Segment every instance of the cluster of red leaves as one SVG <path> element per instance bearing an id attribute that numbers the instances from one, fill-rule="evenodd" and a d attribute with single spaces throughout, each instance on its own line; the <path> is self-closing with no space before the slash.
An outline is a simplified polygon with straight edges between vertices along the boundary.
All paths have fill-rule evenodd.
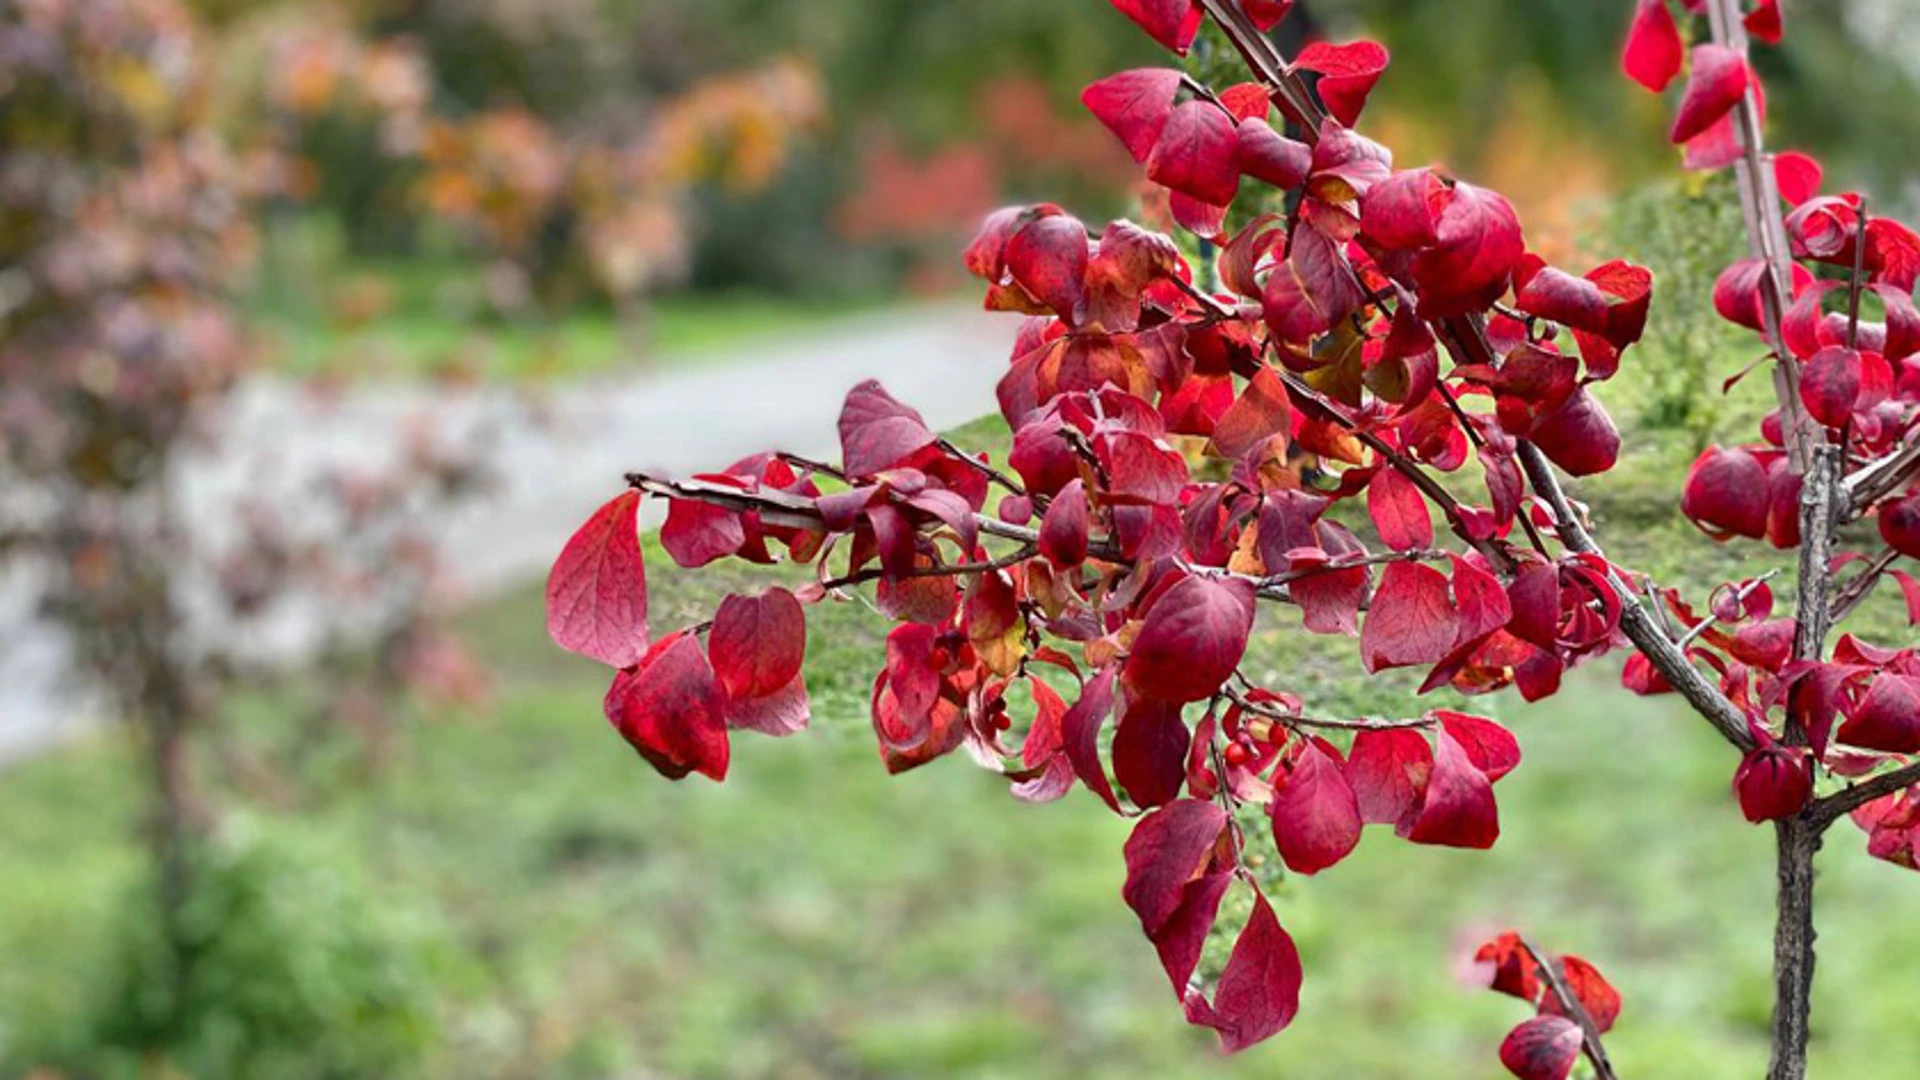
<path id="1" fill-rule="evenodd" d="M 1520 1080 L 1566 1080 L 1588 1041 L 1583 1024 L 1591 1023 L 1595 1039 L 1611 1029 L 1621 1010 L 1621 996 L 1591 964 L 1574 954 L 1555 957 L 1536 954 L 1519 936 L 1509 931 L 1480 946 L 1473 959 L 1492 990 L 1515 997 L 1535 1007 L 1537 1015 L 1514 1028 L 1500 1046 L 1500 1061 Z M 1542 970 L 1542 962 L 1554 965 L 1551 973 Z"/>
<path id="2" fill-rule="evenodd" d="M 1492 785 L 1520 762 L 1518 743 L 1493 720 L 1441 709 L 1407 720 L 1316 718 L 1293 693 L 1253 686 L 1239 671 L 1261 600 L 1297 606 L 1306 632 L 1355 636 L 1366 669 L 1425 668 L 1423 690 L 1555 692 L 1565 668 L 1622 644 L 1616 572 L 1597 556 L 1549 554 L 1539 535 L 1552 516 L 1530 498 L 1516 454 L 1524 439 L 1579 476 L 1611 468 L 1620 438 L 1589 386 L 1612 376 L 1645 325 L 1652 275 L 1624 262 L 1572 273 L 1533 257 L 1507 200 L 1429 169 L 1395 170 L 1390 152 L 1351 129 L 1388 60 L 1385 48 L 1366 42 L 1309 47 L 1295 66 L 1315 73 L 1325 120 L 1287 135 L 1276 89 L 1250 83 L 1213 92 L 1172 69 L 1129 70 L 1089 86 L 1083 101 L 1160 186 L 1185 229 L 1222 244 L 1202 279 L 1173 239 L 1121 220 L 1094 233 L 1056 205 L 1013 207 L 990 216 L 964 260 L 987 285 L 987 307 L 1027 315 L 997 397 L 1013 438 L 1004 470 L 949 445 L 874 381 L 853 388 L 840 415 L 838 466 L 773 454 L 681 482 L 639 477 L 583 527 L 557 561 L 549 586 L 550 629 L 558 643 L 615 667 L 607 718 L 665 776 L 725 775 L 731 729 L 783 734 L 805 724 L 804 607 L 870 582 L 878 610 L 896 621 L 871 693 L 871 718 L 886 768 L 901 772 L 961 749 L 1031 802 L 1061 798 L 1078 783 L 1118 814 L 1136 816 L 1125 893 L 1192 1020 L 1235 1050 L 1283 1029 L 1298 1008 L 1299 957 L 1246 864 L 1240 808 L 1264 810 L 1280 860 L 1295 873 L 1316 874 L 1350 854 L 1370 822 L 1414 843 L 1485 849 L 1500 832 Z M 815 564 L 806 588 L 727 599 L 711 622 L 650 640 L 635 515 L 642 490 L 671 500 L 661 543 L 686 568 L 725 557 Z M 1252 912 L 1211 986 L 1196 974 L 1224 895 L 1236 879 L 1254 889 Z M 1116 6 L 1177 52 L 1193 40 L 1200 4 L 1116 1 Z M 1239 13 L 1264 29 L 1291 5 L 1247 0 Z M 1271 207 L 1226 235 L 1235 200 Z M 1345 502 L 1372 528 L 1355 531 L 1329 512 Z M 1459 551 L 1440 548 L 1435 512 Z"/>
<path id="3" fill-rule="evenodd" d="M 1766 291 L 1776 287 L 1763 259 L 1743 259 L 1728 267 L 1715 282 L 1714 303 L 1720 316 L 1783 348 L 1798 368 L 1798 395 L 1808 416 L 1843 447 L 1849 460 L 1871 461 L 1895 455 L 1914 435 L 1920 412 L 1920 317 L 1912 298 L 1920 270 L 1920 235 L 1892 218 L 1867 216 L 1860 194 L 1821 195 L 1821 165 L 1802 153 L 1780 153 L 1769 161 L 1793 262 L 1790 297 L 1780 297 L 1785 319 L 1771 327 Z M 1920 751 L 1920 698 L 1913 678 L 1920 661 L 1913 649 L 1884 649 L 1846 635 L 1829 661 L 1794 659 L 1795 619 L 1773 616 L 1773 595 L 1762 581 L 1722 586 L 1706 614 L 1697 614 L 1674 592 L 1664 601 L 1691 636 L 1690 656 L 1718 672 L 1721 690 L 1747 713 L 1757 745 L 1739 766 L 1733 785 L 1745 814 L 1756 822 L 1797 814 L 1813 795 L 1816 765 L 1844 778 L 1861 776 Z M 1689 67 L 1672 134 L 1694 168 L 1718 168 L 1742 157 L 1738 106 L 1744 99 L 1764 113 L 1762 86 L 1743 57 L 1715 44 L 1686 45 L 1685 19 L 1704 10 L 1704 0 L 1684 3 L 1680 21 L 1664 0 L 1640 0 L 1625 49 L 1624 67 L 1634 79 L 1657 93 Z M 1764 419 L 1756 445 L 1708 448 L 1694 463 L 1686 479 L 1681 510 L 1715 539 L 1760 538 L 1781 549 L 1800 546 L 1802 479 L 1790 460 L 1788 423 L 1778 409 Z M 1858 563 L 1865 579 L 1885 573 L 1900 584 L 1912 622 L 1920 623 L 1920 581 L 1888 565 L 1893 555 L 1920 557 L 1920 494 L 1909 486 L 1858 512 L 1875 514 L 1889 554 L 1878 561 L 1853 550 L 1836 553 L 1830 573 Z M 1862 811 L 1877 855 L 1913 865 L 1912 825 L 1883 826 L 1909 820 L 1910 795 L 1895 795 Z M 1751 8 L 1745 27 L 1756 39 L 1778 43 L 1782 30 L 1778 3 L 1768 0 Z M 1627 684 L 1642 693 L 1669 689 L 1641 657 L 1628 664 Z M 1861 318 L 1863 299 L 1879 307 L 1880 319 Z"/>
<path id="4" fill-rule="evenodd" d="M 1652 275 L 1623 261 L 1571 272 L 1534 257 L 1506 199 L 1428 169 L 1396 169 L 1389 151 L 1352 129 L 1389 57 L 1376 43 L 1317 44 L 1267 82 L 1211 89 L 1168 67 L 1125 71 L 1088 86 L 1082 100 L 1167 195 L 1174 221 L 1218 250 L 1197 269 L 1174 239 L 1123 221 L 1094 230 L 1051 203 L 994 213 L 964 254 L 992 309 L 1026 315 L 997 395 L 1012 438 L 1004 468 L 953 447 L 874 381 L 850 391 L 839 420 L 840 465 L 773 453 L 683 481 L 640 477 L 581 530 L 557 562 L 548 597 L 555 640 L 616 667 L 608 719 L 663 774 L 724 774 L 731 728 L 782 734 L 805 723 L 804 608 L 869 582 L 893 628 L 871 693 L 871 718 L 885 767 L 898 773 L 962 749 L 1028 801 L 1056 800 L 1078 785 L 1134 824 L 1124 890 L 1189 1017 L 1235 1050 L 1285 1028 L 1299 1007 L 1300 958 L 1249 868 L 1241 810 L 1264 811 L 1281 862 L 1310 875 L 1344 859 L 1370 822 L 1413 842 L 1482 849 L 1499 835 L 1493 784 L 1520 762 L 1517 742 L 1492 720 L 1439 709 L 1404 720 L 1316 717 L 1294 693 L 1256 686 L 1240 672 L 1260 601 L 1295 605 L 1305 632 L 1354 636 L 1367 671 L 1421 668 L 1424 691 L 1554 693 L 1566 668 L 1625 643 L 1626 576 L 1598 555 L 1550 551 L 1543 534 L 1574 528 L 1528 485 L 1548 461 L 1583 477 L 1612 468 L 1621 440 L 1590 387 L 1611 377 L 1645 328 Z M 1806 802 L 1815 756 L 1774 732 L 1770 709 L 1792 717 L 1835 772 L 1920 748 L 1915 658 L 1845 639 L 1833 663 L 1798 663 L 1762 581 L 1724 590 L 1707 620 L 1668 594 L 1693 651 L 1751 717 L 1757 743 L 1736 785 L 1749 816 L 1774 816 Z M 1920 325 L 1895 295 L 1912 284 L 1909 233 L 1863 222 L 1858 201 L 1819 199 L 1812 161 L 1783 155 L 1778 187 L 1797 203 L 1793 243 L 1808 259 L 1858 263 L 1889 311 L 1884 329 L 1833 320 L 1809 274 L 1787 338 L 1806 347 L 1810 386 L 1864 450 L 1893 445 L 1907 414 L 1894 406 Z M 714 620 L 650 642 L 634 514 L 642 491 L 670 500 L 662 546 L 686 568 L 725 557 L 813 564 L 814 580 L 796 592 L 727 598 Z M 1713 452 L 1694 468 L 1686 511 L 1713 531 L 1796 541 L 1796 483 L 1772 448 Z M 1696 166 L 1723 164 L 1741 150 L 1737 105 L 1758 89 L 1744 58 L 1701 47 L 1672 134 Z M 1493 944 L 1496 985 L 1541 1007 L 1502 1054 L 1521 1076 L 1564 1076 L 1584 1041 L 1514 948 Z M 1285 0 L 1112 0 L 1113 5 L 1176 53 L 1214 16 L 1241 46 L 1288 13 Z M 1672 10 L 1643 2 L 1628 47 L 1628 70 L 1653 87 L 1669 83 L 1688 60 Z M 1201 976 L 1202 949 L 1236 880 L 1253 889 L 1251 911 L 1218 973 Z M 1556 969 L 1596 1025 L 1611 1025 L 1619 999 L 1586 964 L 1568 956 Z M 1735 321 L 1762 325 L 1762 273 L 1736 266 L 1717 299 Z M 1877 847 L 1912 852 L 1916 813 L 1897 799 L 1871 807 Z M 1841 342 L 1859 368 L 1857 394 L 1841 394 L 1850 366 L 1812 361 Z M 1637 654 L 1626 679 L 1644 693 L 1666 685 Z M 1920 533 L 1919 506 L 1881 518 L 1896 534 Z M 1751 31 L 1777 37 L 1777 7 L 1752 8 Z"/>

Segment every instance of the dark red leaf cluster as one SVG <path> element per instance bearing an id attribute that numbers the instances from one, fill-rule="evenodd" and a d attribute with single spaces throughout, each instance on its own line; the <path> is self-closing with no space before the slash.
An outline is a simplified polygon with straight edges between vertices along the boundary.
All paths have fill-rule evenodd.
<path id="1" fill-rule="evenodd" d="M 1586 1047 L 1586 1034 L 1579 1020 L 1581 1013 L 1591 1023 L 1596 1037 L 1610 1030 L 1621 1011 L 1621 997 L 1596 968 L 1578 956 L 1537 956 L 1516 933 L 1506 932 L 1479 947 L 1473 959 L 1490 989 L 1523 1000 L 1537 1009 L 1537 1015 L 1514 1028 L 1500 1046 L 1500 1061 L 1520 1080 L 1565 1080 Z M 1548 979 L 1539 964 L 1552 963 L 1555 979 Z"/>

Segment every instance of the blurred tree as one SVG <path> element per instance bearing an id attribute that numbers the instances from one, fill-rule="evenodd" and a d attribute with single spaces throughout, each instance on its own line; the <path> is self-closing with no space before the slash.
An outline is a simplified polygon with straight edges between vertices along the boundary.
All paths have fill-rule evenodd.
<path id="1" fill-rule="evenodd" d="M 1424 127 L 1449 132 L 1445 145 L 1433 148 L 1463 166 L 1477 166 L 1513 135 L 1507 128 L 1458 123 L 1460 116 L 1502 115 L 1542 94 L 1551 98 L 1550 122 L 1538 122 L 1533 137 L 1566 148 L 1569 129 L 1581 132 L 1580 142 L 1599 144 L 1623 172 L 1657 161 L 1667 113 L 1657 103 L 1631 93 L 1617 76 L 1617 61 L 1633 6 L 1630 1 L 1553 0 L 1310 0 L 1334 37 L 1350 37 L 1363 24 L 1397 50 L 1392 75 L 1380 84 L 1377 108 L 1421 119 Z M 1790 4 L 1786 11 L 1792 27 L 1782 48 L 1760 56 L 1778 143 L 1814 150 L 1843 182 L 1898 192 L 1907 166 L 1905 148 L 1920 140 L 1920 90 L 1913 63 L 1862 63 L 1867 55 L 1899 56 L 1900 37 L 1888 28 L 1912 17 L 1903 0 L 1838 0 L 1822 4 Z M 1848 101 L 1846 109 L 1832 109 L 1835 99 Z"/>

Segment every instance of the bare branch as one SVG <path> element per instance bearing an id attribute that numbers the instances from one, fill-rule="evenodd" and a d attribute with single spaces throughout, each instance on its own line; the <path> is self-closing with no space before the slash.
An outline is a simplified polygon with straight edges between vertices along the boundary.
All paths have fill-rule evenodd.
<path id="1" fill-rule="evenodd" d="M 1639 603 L 1632 589 L 1610 569 L 1609 580 L 1622 602 L 1621 629 L 1662 677 L 1732 744 L 1743 751 L 1753 748 L 1754 741 L 1743 712 L 1686 660 L 1686 656 Z M 1555 517 L 1555 529 L 1564 544 L 1575 552 L 1605 556 L 1577 519 L 1545 456 L 1526 439 L 1518 443 L 1518 457 L 1535 491 L 1545 500 Z"/>
<path id="2" fill-rule="evenodd" d="M 1823 829 L 1842 817 L 1874 800 L 1908 788 L 1920 783 L 1920 762 L 1912 762 L 1892 771 L 1878 775 L 1816 800 L 1803 811 L 1803 815 L 1817 827 Z"/>

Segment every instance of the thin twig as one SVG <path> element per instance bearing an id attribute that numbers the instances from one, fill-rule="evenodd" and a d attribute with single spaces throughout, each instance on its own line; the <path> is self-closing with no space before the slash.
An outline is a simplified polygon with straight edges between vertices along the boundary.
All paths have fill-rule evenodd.
<path id="1" fill-rule="evenodd" d="M 1803 811 L 1803 815 L 1818 828 L 1825 828 L 1841 817 L 1877 799 L 1900 791 L 1920 783 L 1920 760 L 1853 785 L 1816 800 Z"/>
<path id="2" fill-rule="evenodd" d="M 1755 743 L 1744 714 L 1722 691 L 1699 672 L 1636 599 L 1633 592 L 1609 565 L 1608 579 L 1622 603 L 1621 629 L 1666 681 L 1733 745 L 1744 751 L 1752 748 Z M 1530 441 L 1520 440 L 1517 455 L 1536 493 L 1545 501 L 1555 517 L 1555 529 L 1563 543 L 1572 551 L 1600 556 L 1604 561 L 1605 555 L 1577 519 L 1545 456 Z"/>
<path id="3" fill-rule="evenodd" d="M 1559 1001 L 1564 1015 L 1574 1021 L 1581 1030 L 1583 1039 L 1583 1049 L 1594 1067 L 1597 1080 L 1618 1080 L 1602 1043 L 1599 1029 L 1585 1005 L 1567 986 L 1562 974 L 1551 958 L 1524 937 L 1520 937 L 1520 943 L 1533 959 L 1543 981 Z"/>
<path id="4" fill-rule="evenodd" d="M 1876 556 L 1862 572 L 1851 579 L 1834 597 L 1829 618 L 1832 625 L 1837 625 L 1843 621 L 1872 593 L 1880 577 L 1898 556 L 1899 552 L 1889 547 Z"/>
<path id="5" fill-rule="evenodd" d="M 1732 602 L 1736 607 L 1740 605 L 1760 587 L 1779 573 L 1779 568 L 1774 568 L 1749 581 L 1736 591 Z M 1675 642 L 1676 647 L 1683 650 L 1695 640 L 1709 630 L 1721 620 L 1710 612 L 1708 616 L 1692 627 L 1679 639 Z"/>

